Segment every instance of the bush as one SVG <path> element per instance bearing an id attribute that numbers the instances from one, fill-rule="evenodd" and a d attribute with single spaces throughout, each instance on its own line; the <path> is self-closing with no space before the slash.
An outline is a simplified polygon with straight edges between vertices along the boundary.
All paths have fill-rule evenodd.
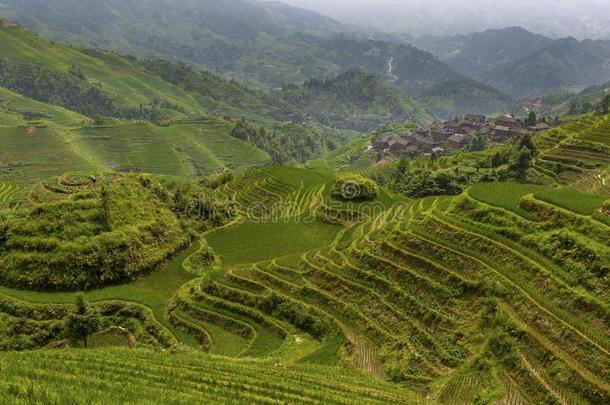
<path id="1" fill-rule="evenodd" d="M 340 200 L 357 201 L 370 201 L 377 198 L 379 191 L 377 184 L 373 181 L 360 175 L 347 175 L 339 178 L 335 184 L 332 193 L 333 197 Z"/>

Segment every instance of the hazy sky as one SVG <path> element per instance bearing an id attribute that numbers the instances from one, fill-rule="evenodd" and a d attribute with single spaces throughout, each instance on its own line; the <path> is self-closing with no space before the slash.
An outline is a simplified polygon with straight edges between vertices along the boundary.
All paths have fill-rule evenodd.
<path id="1" fill-rule="evenodd" d="M 462 33 L 517 25 L 544 34 L 554 36 L 598 37 L 610 38 L 610 0 L 281 0 L 286 3 L 314 10 L 344 22 L 368 26 L 386 31 L 403 32 L 414 34 L 435 34 Z"/>

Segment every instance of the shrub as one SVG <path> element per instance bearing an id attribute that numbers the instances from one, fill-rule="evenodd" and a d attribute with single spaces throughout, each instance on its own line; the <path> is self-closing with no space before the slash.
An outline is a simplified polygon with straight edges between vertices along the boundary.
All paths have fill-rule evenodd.
<path id="1" fill-rule="evenodd" d="M 337 199 L 341 200 L 356 201 L 370 201 L 377 198 L 379 191 L 377 184 L 374 181 L 359 175 L 350 174 L 352 175 L 341 176 L 337 181 L 332 191 L 332 196 Z"/>

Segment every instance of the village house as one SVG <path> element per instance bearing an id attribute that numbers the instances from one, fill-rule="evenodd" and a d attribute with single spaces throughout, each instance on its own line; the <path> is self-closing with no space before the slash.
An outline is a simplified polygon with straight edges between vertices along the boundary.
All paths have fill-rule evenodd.
<path id="1" fill-rule="evenodd" d="M 444 143 L 454 132 L 449 131 L 445 128 L 434 128 L 430 133 L 431 138 L 436 142 L 440 143 Z"/>
<path id="2" fill-rule="evenodd" d="M 396 155 L 401 154 L 407 151 L 408 146 L 410 145 L 410 141 L 407 139 L 401 137 L 397 139 L 390 141 L 389 150 L 391 153 Z"/>
<path id="3" fill-rule="evenodd" d="M 444 131 L 448 132 L 452 134 L 459 133 L 461 129 L 460 123 L 456 122 L 447 122 L 443 127 Z"/>
<path id="4" fill-rule="evenodd" d="M 523 126 L 521 121 L 517 120 L 513 116 L 509 115 L 505 115 L 505 116 L 497 118 L 495 122 L 496 127 L 500 126 L 501 127 L 507 127 L 511 129 L 521 128 Z"/>
<path id="5" fill-rule="evenodd" d="M 528 132 L 526 129 L 517 127 L 515 128 L 507 127 L 509 126 L 496 125 L 489 136 L 490 140 L 497 142 L 507 142 L 512 140 L 516 138 L 521 135 L 525 134 Z"/>
<path id="6" fill-rule="evenodd" d="M 487 120 L 485 116 L 484 115 L 470 114 L 466 114 L 464 117 L 464 121 L 466 121 L 473 124 L 482 124 L 486 122 Z"/>
<path id="7" fill-rule="evenodd" d="M 548 124 L 544 123 L 539 123 L 534 126 L 529 126 L 527 129 L 532 132 L 540 132 L 545 131 L 551 128 Z"/>
<path id="8" fill-rule="evenodd" d="M 374 139 L 373 144 L 372 144 L 374 149 L 379 150 L 384 150 L 388 149 L 390 145 L 390 141 L 392 140 L 392 136 L 388 134 L 381 134 Z"/>
<path id="9" fill-rule="evenodd" d="M 451 136 L 450 136 L 447 141 L 447 145 L 453 149 L 459 150 L 469 146 L 472 141 L 473 137 L 471 135 L 465 134 L 455 134 Z"/>
<path id="10" fill-rule="evenodd" d="M 430 136 L 424 136 L 416 134 L 412 134 L 409 136 L 409 140 L 419 153 L 425 153 L 430 152 L 435 147 L 440 146 L 441 143 L 434 141 Z"/>

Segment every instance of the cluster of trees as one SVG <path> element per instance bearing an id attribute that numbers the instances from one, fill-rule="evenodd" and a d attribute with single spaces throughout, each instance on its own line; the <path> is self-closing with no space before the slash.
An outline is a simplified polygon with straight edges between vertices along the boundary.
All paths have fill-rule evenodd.
<path id="1" fill-rule="evenodd" d="M 195 236 L 214 227 L 227 223 L 234 215 L 234 203 L 222 198 L 200 182 L 159 178 L 148 176 L 116 176 L 112 182 L 101 183 L 90 189 L 73 190 L 71 196 L 58 203 L 42 203 L 34 208 L 25 206 L 0 212 L 0 280 L 3 284 L 24 289 L 51 290 L 79 289 L 86 290 L 116 283 L 130 281 L 164 264 L 168 258 L 189 244 Z"/>
<path id="2" fill-rule="evenodd" d="M 251 123 L 242 117 L 235 125 L 230 134 L 234 137 L 246 142 L 253 144 L 268 153 L 272 158 L 273 162 L 279 165 L 298 162 L 303 162 L 319 156 L 327 150 L 333 150 L 337 147 L 334 139 L 328 139 L 324 134 L 314 131 L 309 130 L 297 124 L 286 124 L 276 128 L 269 130 L 264 127 Z"/>
<path id="3" fill-rule="evenodd" d="M 340 176 L 332 189 L 332 196 L 338 200 L 359 201 L 367 201 L 374 200 L 378 195 L 379 190 L 377 185 L 374 181 L 362 176 L 354 174 Z"/>
<path id="4" fill-rule="evenodd" d="M 288 85 L 283 87 L 282 95 L 285 102 L 292 109 L 299 112 L 303 118 L 314 117 L 319 122 L 325 125 L 336 128 L 346 128 L 364 132 L 370 131 L 390 121 L 422 121 L 431 120 L 430 116 L 423 110 L 380 77 L 358 71 L 348 71 L 332 79 L 327 80 L 311 79 L 301 85 Z"/>
<path id="5" fill-rule="evenodd" d="M 602 100 L 599 104 L 598 108 L 597 109 L 597 113 L 600 115 L 605 115 L 609 113 L 610 107 L 610 94 L 607 94 Z"/>
<path id="6" fill-rule="evenodd" d="M 576 99 L 569 104 L 568 114 L 573 115 L 585 114 L 587 113 L 594 112 L 599 115 L 605 115 L 609 113 L 610 105 L 610 94 L 606 94 L 599 102 L 593 104 L 589 101 Z"/>
<path id="7" fill-rule="evenodd" d="M 148 105 L 142 105 L 135 107 L 122 106 L 118 104 L 101 90 L 101 85 L 91 85 L 87 83 L 83 83 L 85 78 L 83 72 L 76 66 L 71 66 L 69 74 L 64 74 L 47 69 L 40 64 L 9 62 L 0 58 L 0 87 L 5 87 L 24 96 L 38 101 L 63 107 L 87 116 L 95 120 L 99 120 L 104 117 L 112 117 L 124 119 L 144 119 L 157 122 L 161 119 L 160 109 L 171 107 L 166 103 L 157 100 Z"/>
<path id="8" fill-rule="evenodd" d="M 415 198 L 421 198 L 433 195 L 456 195 L 462 192 L 469 185 L 478 182 L 509 181 L 507 180 L 525 181 L 538 151 L 530 135 L 523 135 L 515 141 L 514 145 L 505 147 L 498 150 L 488 158 L 482 157 L 481 159 L 472 161 L 462 160 L 457 156 L 448 164 L 439 164 L 433 154 L 428 164 L 422 164 L 423 156 L 413 162 L 406 158 L 402 158 L 390 179 L 378 178 L 378 181 L 386 183 L 395 192 Z"/>

